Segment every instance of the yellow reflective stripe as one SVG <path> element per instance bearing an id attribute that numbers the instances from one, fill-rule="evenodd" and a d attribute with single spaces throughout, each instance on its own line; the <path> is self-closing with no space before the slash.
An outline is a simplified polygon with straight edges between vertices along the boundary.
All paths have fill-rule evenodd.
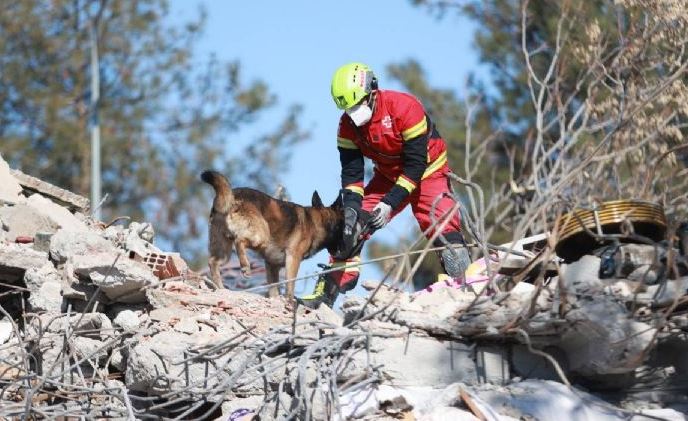
<path id="1" fill-rule="evenodd" d="M 363 196 L 364 192 L 364 191 L 363 187 L 352 185 L 348 186 L 346 186 L 345 189 L 351 191 L 360 195 Z"/>
<path id="2" fill-rule="evenodd" d="M 398 185 L 402 187 L 408 191 L 410 193 L 417 187 L 411 182 L 402 176 L 401 176 L 397 178 L 396 183 Z"/>
<path id="3" fill-rule="evenodd" d="M 344 149 L 358 149 L 358 148 L 352 140 L 340 137 L 337 137 L 337 146 Z"/>
<path id="4" fill-rule="evenodd" d="M 421 179 L 425 179 L 436 171 L 440 169 L 443 165 L 447 163 L 447 152 L 445 151 L 440 154 L 426 169 Z"/>
<path id="5" fill-rule="evenodd" d="M 402 132 L 402 139 L 407 140 L 412 139 L 419 136 L 419 135 L 424 134 L 427 130 L 427 121 L 425 115 L 422 120 L 418 123 L 412 127 Z"/>

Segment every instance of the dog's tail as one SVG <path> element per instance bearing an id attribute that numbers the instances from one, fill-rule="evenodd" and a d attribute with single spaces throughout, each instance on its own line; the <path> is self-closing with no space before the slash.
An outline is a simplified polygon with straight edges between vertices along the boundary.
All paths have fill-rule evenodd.
<path id="1" fill-rule="evenodd" d="M 213 210 L 220 213 L 227 213 L 233 200 L 233 195 L 231 185 L 229 181 L 225 176 L 218 172 L 210 170 L 206 170 L 201 175 L 201 179 L 205 182 L 209 184 L 214 188 L 216 195 L 213 204 Z"/>

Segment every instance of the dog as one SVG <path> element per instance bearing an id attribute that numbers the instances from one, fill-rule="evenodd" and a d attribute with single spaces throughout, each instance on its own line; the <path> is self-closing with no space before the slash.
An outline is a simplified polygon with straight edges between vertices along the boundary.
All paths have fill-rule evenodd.
<path id="1" fill-rule="evenodd" d="M 336 253 L 340 243 L 343 223 L 343 213 L 340 197 L 329 207 L 324 206 L 316 190 L 312 198 L 312 206 L 307 207 L 274 198 L 260 191 L 248 188 L 233 188 L 227 178 L 219 172 L 207 170 L 201 174 L 201 179 L 213 187 L 215 194 L 209 220 L 209 264 L 211 279 L 218 288 L 224 288 L 219 267 L 229 259 L 233 248 L 236 249 L 243 276 L 250 276 L 250 263 L 246 254 L 246 248 L 253 250 L 263 257 L 269 286 L 268 297 L 273 298 L 279 296 L 279 272 L 281 268 L 286 267 L 286 278 L 292 280 L 297 277 L 299 267 L 302 260 L 312 256 L 321 250 L 326 249 L 332 254 Z M 290 301 L 294 301 L 294 281 L 286 284 L 286 295 Z"/>

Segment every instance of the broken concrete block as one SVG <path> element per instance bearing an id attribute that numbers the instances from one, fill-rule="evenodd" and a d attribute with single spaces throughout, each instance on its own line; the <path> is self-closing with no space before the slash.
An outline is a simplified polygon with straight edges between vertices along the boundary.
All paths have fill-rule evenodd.
<path id="1" fill-rule="evenodd" d="M 60 375 L 61 381 L 69 365 L 68 359 L 63 356 L 68 352 L 64 345 L 63 335 L 57 334 L 43 334 L 38 339 L 38 345 L 34 350 L 37 363 L 37 372 L 42 375 Z"/>
<path id="2" fill-rule="evenodd" d="M 26 174 L 13 168 L 10 172 L 22 187 L 30 191 L 34 191 L 46 196 L 55 201 L 62 206 L 82 212 L 89 208 L 89 199 L 58 187 L 47 182 Z"/>
<path id="3" fill-rule="evenodd" d="M 194 316 L 194 312 L 181 308 L 168 307 L 164 306 L 150 311 L 149 315 L 151 320 L 155 322 L 168 323 L 173 319 L 189 318 Z"/>
<path id="4" fill-rule="evenodd" d="M 20 204 L 15 206 L 8 206 L 0 208 L 0 218 L 3 222 L 2 226 L 6 227 L 6 235 L 9 241 L 14 241 L 19 236 L 34 237 L 38 231 L 54 233 L 60 228 L 52 219 L 45 215 L 38 212 L 34 208 L 24 204 Z"/>
<path id="5" fill-rule="evenodd" d="M 26 203 L 36 211 L 51 220 L 61 228 L 73 231 L 88 231 L 88 228 L 84 222 L 79 219 L 65 208 L 53 202 L 40 194 L 33 194 L 27 199 Z"/>
<path id="6" fill-rule="evenodd" d="M 293 418 L 293 415 L 289 417 L 291 411 L 288 409 L 295 407 L 296 403 L 294 398 L 289 394 L 285 392 L 278 392 L 278 397 L 271 402 L 270 402 L 261 406 L 253 419 L 250 413 L 248 420 L 255 419 L 259 420 L 278 419 L 286 419 Z M 323 406 L 322 400 L 318 400 L 318 396 L 322 395 L 322 393 L 316 393 L 314 397 L 315 402 L 312 403 L 313 420 L 324 420 L 329 418 L 318 417 L 318 408 Z M 238 421 L 243 421 L 243 418 L 239 418 Z M 302 416 L 300 419 L 304 419 Z"/>
<path id="7" fill-rule="evenodd" d="M 560 278 L 565 281 L 567 291 L 578 292 L 585 294 L 593 294 L 601 292 L 604 288 L 604 284 L 599 278 L 600 258 L 592 255 L 587 255 L 574 262 L 569 264 L 562 264 Z"/>
<path id="8" fill-rule="evenodd" d="M 147 265 L 129 259 L 121 254 L 104 252 L 74 256 L 72 260 L 75 273 L 80 276 L 89 278 L 94 285 L 98 286 L 107 297 L 114 302 L 131 303 L 138 303 L 146 300 L 145 289 L 160 283 Z"/>
<path id="9" fill-rule="evenodd" d="M 126 368 L 126 361 L 122 352 L 118 347 L 112 351 L 110 358 L 110 364 L 116 369 L 123 372 Z"/>
<path id="10" fill-rule="evenodd" d="M 149 223 L 141 224 L 136 222 L 132 222 L 127 229 L 122 232 L 122 235 L 124 235 L 123 246 L 126 250 L 133 252 L 140 256 L 145 256 L 152 253 L 158 254 L 162 252 L 151 243 L 154 235 L 152 227 Z"/>
<path id="11" fill-rule="evenodd" d="M 106 360 L 112 347 L 112 346 L 100 340 L 82 336 L 76 336 L 72 338 L 71 343 L 75 357 L 79 360 L 86 360 L 90 362 L 92 366 L 97 367 Z"/>
<path id="12" fill-rule="evenodd" d="M 35 267 L 37 268 L 42 267 L 48 261 L 48 257 L 47 253 L 37 251 L 27 245 L 9 244 L 0 244 L 0 280 L 15 282 L 22 279 L 27 269 Z"/>
<path id="13" fill-rule="evenodd" d="M 518 419 L 541 420 L 578 420 L 619 421 L 629 419 L 628 414 L 620 410 L 596 397 L 581 390 L 569 387 L 561 383 L 551 381 L 528 380 L 503 387 L 487 385 L 472 388 L 474 392 L 493 409 L 498 410 L 500 415 L 507 415 Z M 638 415 L 638 419 L 645 419 Z"/>
<path id="14" fill-rule="evenodd" d="M 346 392 L 339 396 L 339 404 L 343 419 L 369 419 L 375 415 L 379 409 L 379 403 L 376 391 L 370 386 L 365 388 L 358 388 L 351 392 Z M 328 413 L 320 414 L 317 419 L 327 419 Z"/>
<path id="15" fill-rule="evenodd" d="M 50 244 L 50 254 L 51 258 L 59 263 L 63 263 L 71 257 L 80 256 L 97 253 L 116 253 L 117 249 L 114 245 L 93 231 L 74 231 L 61 229 L 52 236 Z M 127 259 L 123 255 L 121 259 Z"/>
<path id="16" fill-rule="evenodd" d="M 125 238 L 125 234 L 124 230 L 121 226 L 117 225 L 111 225 L 103 230 L 102 237 L 110 241 L 114 244 L 118 245 L 122 244 Z"/>
<path id="17" fill-rule="evenodd" d="M 464 343 L 456 341 L 444 341 L 412 334 L 405 338 L 373 338 L 371 360 L 372 365 L 383 365 L 380 369 L 386 379 L 396 385 L 403 386 L 432 384 L 436 387 L 443 387 L 456 382 L 473 383 L 477 381 L 476 367 L 473 358 L 472 348 Z M 362 353 L 358 357 L 365 357 Z M 413 370 L 408 369 L 413 366 Z"/>
<path id="18" fill-rule="evenodd" d="M 124 310 L 119 312 L 113 320 L 113 325 L 120 327 L 125 331 L 133 331 L 139 327 L 140 323 L 139 317 L 134 311 L 130 310 Z"/>
<path id="19" fill-rule="evenodd" d="M 304 346 L 320 339 L 321 335 L 338 327 L 342 326 L 342 318 L 333 310 L 329 307 L 324 305 L 316 309 L 311 309 L 301 306 L 298 307 L 296 316 L 298 320 L 311 320 L 320 322 L 318 323 L 300 323 L 295 328 L 295 333 L 294 344 L 300 346 Z"/>
<path id="20" fill-rule="evenodd" d="M 576 304 L 577 308 L 568 312 L 564 318 L 570 323 L 560 337 L 560 341 L 557 346 L 566 352 L 569 365 L 571 370 L 584 375 L 608 374 L 630 372 L 642 364 L 646 349 L 650 346 L 653 340 L 656 328 L 648 324 L 636 321 L 629 317 L 626 306 L 605 294 L 594 299 L 590 297 L 578 300 Z"/>
<path id="21" fill-rule="evenodd" d="M 30 292 L 28 302 L 32 311 L 37 311 L 60 312 L 63 308 L 62 285 L 62 278 L 50 261 L 46 261 L 44 265 L 40 267 L 29 268 L 24 275 L 24 281 Z"/>
<path id="22" fill-rule="evenodd" d="M 37 369 L 38 374 L 50 377 L 54 381 L 58 381 L 65 384 L 74 384 L 83 385 L 85 379 L 91 378 L 98 368 L 98 362 L 103 360 L 108 351 L 104 343 L 96 339 L 74 335 L 69 336 L 66 344 L 64 334 L 45 334 L 40 337 L 35 351 L 34 359 L 38 362 Z"/>
<path id="23" fill-rule="evenodd" d="M 0 346 L 6 342 L 13 336 L 14 332 L 13 325 L 11 321 L 5 318 L 0 319 Z"/>
<path id="24" fill-rule="evenodd" d="M 196 321 L 195 317 L 185 317 L 187 318 L 182 318 L 174 324 L 173 329 L 178 332 L 189 334 L 193 334 L 199 332 L 199 327 Z"/>
<path id="25" fill-rule="evenodd" d="M 4 203 L 15 204 L 24 202 L 25 198 L 21 196 L 22 188 L 14 177 L 11 175 L 9 166 L 6 161 L 5 162 L 0 154 L 0 204 Z"/>
<path id="26" fill-rule="evenodd" d="M 655 306 L 664 307 L 672 304 L 686 294 L 688 290 L 688 277 L 684 277 L 674 280 L 670 279 L 656 285 L 651 285 L 644 288 L 644 291 L 637 294 L 637 300 L 642 303 L 650 303 Z"/>
<path id="27" fill-rule="evenodd" d="M 27 331 L 27 335 L 40 335 L 46 332 L 60 334 L 70 331 L 83 336 L 89 336 L 103 340 L 111 339 L 114 333 L 110 319 L 103 313 L 91 312 L 93 313 L 74 314 L 69 317 L 65 314 L 53 313 L 47 313 L 41 314 L 32 320 Z"/>
<path id="28" fill-rule="evenodd" d="M 155 394 L 160 394 L 173 390 L 178 390 L 194 384 L 198 389 L 204 386 L 203 378 L 210 377 L 206 386 L 211 387 L 219 382 L 223 377 L 220 373 L 216 373 L 216 368 L 229 358 L 225 356 L 212 361 L 202 359 L 190 361 L 184 364 L 180 363 L 188 356 L 187 351 L 198 344 L 199 336 L 170 331 L 163 331 L 153 336 L 142 339 L 130 349 L 126 364 L 125 383 L 129 389 Z"/>
<path id="29" fill-rule="evenodd" d="M 155 235 L 154 227 L 148 222 L 138 223 L 140 222 L 131 222 L 127 228 L 130 233 L 143 240 L 150 243 L 152 242 Z"/>

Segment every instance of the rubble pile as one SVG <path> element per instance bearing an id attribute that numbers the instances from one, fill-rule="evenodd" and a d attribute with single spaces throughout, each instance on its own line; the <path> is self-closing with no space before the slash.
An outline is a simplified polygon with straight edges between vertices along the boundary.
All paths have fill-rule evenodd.
<path id="1" fill-rule="evenodd" d="M 88 203 L 84 199 L 12 170 L 0 158 L 0 417 L 73 417 L 135 419 L 235 419 L 257 415 L 262 419 L 378 419 L 461 420 L 558 419 L 684 419 L 681 411 L 688 407 L 688 377 L 685 299 L 688 276 L 667 276 L 668 245 L 622 245 L 617 252 L 620 260 L 612 276 L 600 277 L 600 267 L 609 263 L 593 254 L 559 268 L 555 275 L 536 283 L 521 282 L 509 290 L 442 288 L 416 293 L 366 281 L 369 297 L 347 296 L 340 314 L 322 306 L 316 311 L 295 307 L 283 298 L 269 299 L 254 293 L 214 289 L 206 276 L 190 271 L 179 254 L 164 252 L 153 245 L 154 229 L 147 223 L 117 221 L 107 225 L 87 217 Z"/>

